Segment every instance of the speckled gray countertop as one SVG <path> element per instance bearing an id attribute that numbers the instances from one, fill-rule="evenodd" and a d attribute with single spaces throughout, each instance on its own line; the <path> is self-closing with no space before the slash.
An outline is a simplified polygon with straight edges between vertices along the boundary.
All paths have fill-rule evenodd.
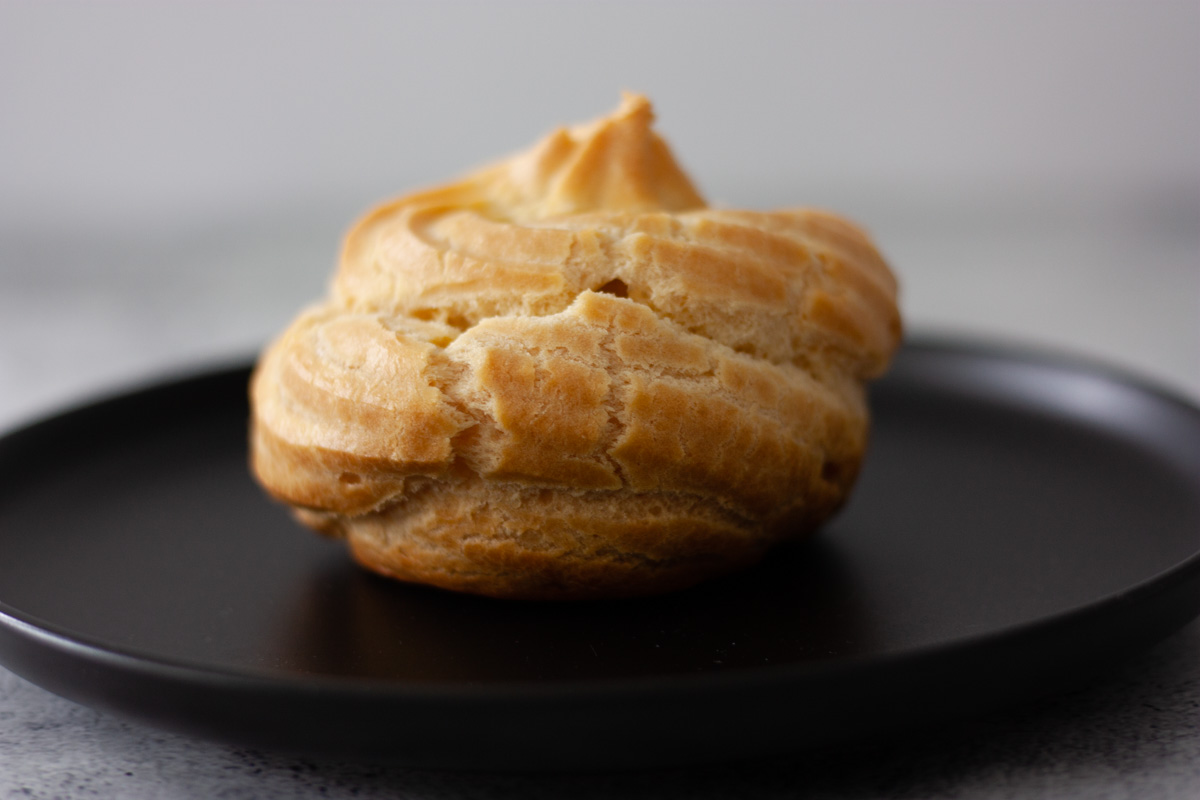
<path id="1" fill-rule="evenodd" d="M 423 798 L 680 797 L 949 798 L 1200 798 L 1200 623 L 1194 622 L 1159 645 L 1069 694 L 1046 699 L 949 731 L 891 743 L 695 769 L 588 775 L 459 774 L 342 763 L 239 749 L 146 728 L 60 699 L 0 668 L 0 798 L 383 797 Z M 251 353 L 302 304 L 322 290 L 340 230 L 353 208 L 287 210 L 259 219 L 127 239 L 0 229 L 0 429 L 102 393 Z M 906 312 L 912 327 L 1027 344 L 1102 359 L 1194 399 L 1200 398 L 1200 217 L 1194 195 L 1165 195 L 1122 207 L 1058 201 L 1033 210 L 1019 204 L 982 208 L 881 206 L 864 212 L 904 280 Z"/>

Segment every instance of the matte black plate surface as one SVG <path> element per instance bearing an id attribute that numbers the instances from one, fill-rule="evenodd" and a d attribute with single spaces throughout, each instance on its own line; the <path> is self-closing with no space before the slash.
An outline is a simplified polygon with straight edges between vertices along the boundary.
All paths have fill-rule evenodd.
<path id="1" fill-rule="evenodd" d="M 959 719 L 1064 687 L 1167 634 L 1200 611 L 1200 411 L 1102 370 L 1040 357 L 928 343 L 908 346 L 871 397 L 876 418 L 871 449 L 854 498 L 843 514 L 810 541 L 778 551 L 759 568 L 688 591 L 648 600 L 559 605 L 501 602 L 392 583 L 354 568 L 340 545 L 308 533 L 258 490 L 246 468 L 246 369 L 233 369 L 145 390 L 48 420 L 0 441 L 0 662 L 36 683 L 77 701 L 183 731 L 261 746 L 389 758 L 417 765 L 467 767 L 599 767 L 682 762 L 765 753 L 905 730 Z"/>

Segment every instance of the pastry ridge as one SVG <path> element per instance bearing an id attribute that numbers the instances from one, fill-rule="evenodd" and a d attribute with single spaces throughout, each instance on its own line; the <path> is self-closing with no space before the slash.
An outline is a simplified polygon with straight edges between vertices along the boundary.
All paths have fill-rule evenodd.
<path id="1" fill-rule="evenodd" d="M 869 428 L 863 382 L 883 372 L 901 337 L 896 280 L 866 233 L 833 213 L 804 209 L 762 212 L 709 209 L 651 126 L 653 114 L 645 98 L 628 94 L 615 114 L 588 125 L 555 131 L 530 150 L 448 184 L 386 203 L 365 216 L 347 235 L 329 298 L 305 312 L 264 352 L 252 379 L 251 465 L 267 492 L 292 506 L 303 523 L 347 540 L 353 556 L 370 569 L 404 580 L 499 597 L 569 599 L 639 595 L 679 588 L 756 561 L 774 542 L 805 535 L 842 505 L 858 472 Z"/>

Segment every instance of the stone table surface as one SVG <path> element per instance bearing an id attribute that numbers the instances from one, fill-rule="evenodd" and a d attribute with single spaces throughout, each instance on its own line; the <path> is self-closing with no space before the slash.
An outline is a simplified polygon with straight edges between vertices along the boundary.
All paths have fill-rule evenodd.
<path id="1" fill-rule="evenodd" d="M 65 701 L 0 668 L 0 798 L 140 798 L 334 797 L 465 798 L 621 797 L 1008 798 L 1200 798 L 1200 623 L 1193 622 L 1164 642 L 1071 692 L 1023 705 L 952 730 L 887 743 L 804 753 L 763 761 L 617 774 L 543 775 L 430 772 L 311 759 L 241 749 L 153 730 Z M 250 354 L 301 305 L 322 291 L 346 210 L 284 210 L 274 217 L 125 238 L 97 233 L 64 238 L 57 230 L 0 229 L 0 430 L 122 388 Z M 1013 203 L 994 208 L 880 206 L 872 227 L 903 279 L 909 328 L 1028 345 L 1100 359 L 1196 401 L 1200 394 L 1200 211 L 1192 195 L 1132 198 L 1127 208 L 1101 203 L 1048 201 L 1042 208 Z"/>

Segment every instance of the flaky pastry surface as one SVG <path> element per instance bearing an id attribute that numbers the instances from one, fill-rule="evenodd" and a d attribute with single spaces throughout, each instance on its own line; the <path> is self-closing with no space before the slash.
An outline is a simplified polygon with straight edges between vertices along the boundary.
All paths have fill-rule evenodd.
<path id="1" fill-rule="evenodd" d="M 252 381 L 252 465 L 261 483 L 314 528 L 346 539 L 355 558 L 369 568 L 402 580 L 501 597 L 562 599 L 635 595 L 672 590 L 753 562 L 777 541 L 802 535 L 833 513 L 850 491 L 867 439 L 864 381 L 882 373 L 901 336 L 894 277 L 866 234 L 840 217 L 814 210 L 757 212 L 709 209 L 651 126 L 652 112 L 645 98 L 629 95 L 615 114 L 588 125 L 556 131 L 530 150 L 451 184 L 402 198 L 369 212 L 348 234 L 329 298 L 303 313 L 264 353 Z"/>

